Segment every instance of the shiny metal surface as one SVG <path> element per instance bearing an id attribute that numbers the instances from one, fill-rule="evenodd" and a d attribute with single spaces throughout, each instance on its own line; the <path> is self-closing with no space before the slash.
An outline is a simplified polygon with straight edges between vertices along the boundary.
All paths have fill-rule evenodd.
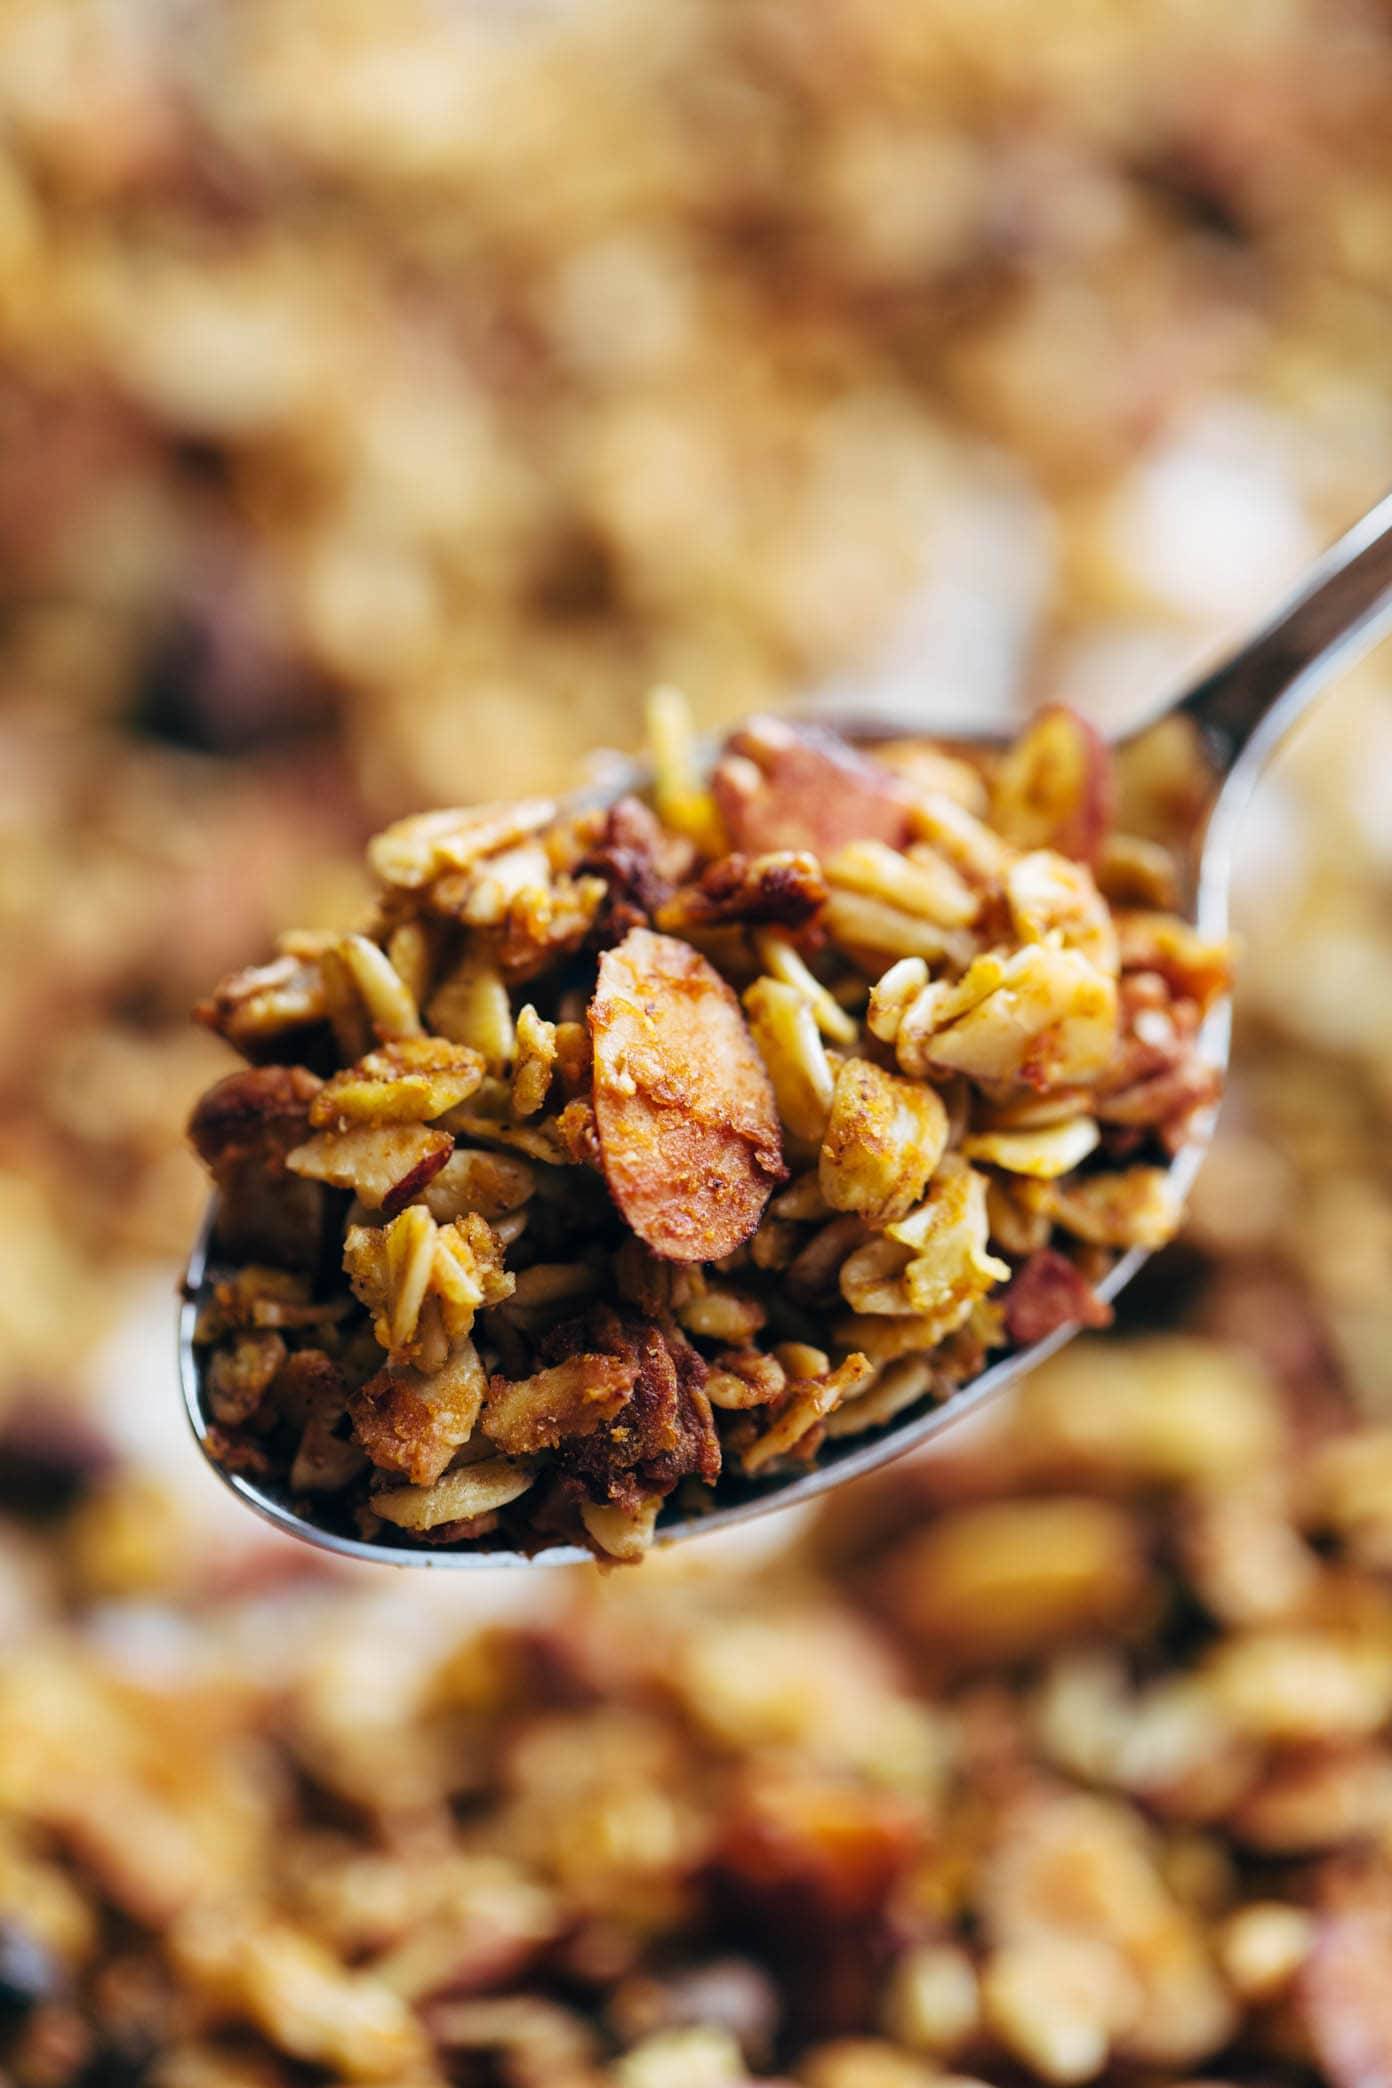
<path id="1" fill-rule="evenodd" d="M 1171 703 L 1157 707 L 1132 733 L 1143 731 L 1174 710 L 1186 714 L 1201 728 L 1215 763 L 1216 794 L 1200 854 L 1193 917 L 1206 937 L 1226 934 L 1233 856 L 1241 814 L 1271 753 L 1338 672 L 1354 664 L 1392 625 L 1392 498 L 1390 494 L 1329 550 L 1277 612 L 1243 646 Z M 1072 1338 L 1066 1326 L 1030 1347 L 1004 1357 L 941 1404 L 897 1421 L 876 1435 L 825 1448 L 818 1464 L 804 1475 L 757 1483 L 722 1482 L 729 1496 L 708 1514 L 660 1521 L 654 1542 L 663 1545 L 738 1526 L 771 1511 L 802 1504 L 925 1443 L 983 1408 Z M 245 1475 L 227 1471 L 209 1456 L 215 1470 L 240 1501 L 281 1529 L 331 1553 L 362 1561 L 444 1570 L 573 1563 L 591 1556 L 579 1547 L 552 1548 L 534 1561 L 516 1552 L 434 1550 L 365 1542 L 308 1523 Z M 207 1425 L 193 1335 L 199 1301 L 207 1288 L 211 1208 L 188 1268 L 179 1325 L 179 1366 L 184 1401 L 194 1433 L 207 1455 Z M 903 732 L 904 724 L 859 715 L 838 720 L 819 711 L 816 722 L 863 743 Z M 1170 1175 L 1183 1195 L 1202 1162 L 1214 1119 L 1212 1112 L 1197 1137 L 1176 1157 Z M 1230 1045 L 1230 1009 L 1215 1009 L 1202 1035 L 1212 1062 L 1225 1067 Z M 1102 1299 L 1113 1301 L 1149 1256 L 1137 1248 L 1122 1258 L 1097 1287 Z M 584 801 L 610 800 L 645 780 L 636 764 L 616 770 L 601 787 L 580 794 Z M 962 741 L 962 728 L 928 721 L 920 730 Z"/>

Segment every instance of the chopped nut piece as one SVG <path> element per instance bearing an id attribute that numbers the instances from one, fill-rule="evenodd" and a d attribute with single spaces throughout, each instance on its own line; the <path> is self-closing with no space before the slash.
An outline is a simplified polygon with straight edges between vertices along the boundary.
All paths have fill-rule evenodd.
<path id="1" fill-rule="evenodd" d="M 816 917 L 828 895 L 816 858 L 804 851 L 785 850 L 754 856 L 737 853 L 716 859 L 703 873 L 698 883 L 678 892 L 660 908 L 656 924 L 666 933 L 676 933 L 730 923 L 752 926 L 775 924 L 800 929 Z"/>
<path id="2" fill-rule="evenodd" d="M 247 1058 L 260 1058 L 264 1047 L 273 1043 L 279 1048 L 281 1039 L 326 1020 L 329 1012 L 319 963 L 284 955 L 265 965 L 245 969 L 228 977 L 195 1010 L 196 1019 L 221 1035 Z"/>
<path id="3" fill-rule="evenodd" d="M 1023 1345 L 1034 1344 L 1068 1324 L 1096 1328 L 1111 1324 L 1112 1309 L 1100 1299 L 1074 1263 L 1056 1250 L 1045 1248 L 1032 1252 L 1010 1283 L 1004 1302 L 1006 1328 L 1012 1340 Z"/>
<path id="4" fill-rule="evenodd" d="M 509 1154 L 493 1153 L 478 1149 L 457 1148 L 421 1193 L 423 1202 L 441 1225 L 474 1211 L 492 1223 L 525 1205 L 536 1191 L 536 1171 L 530 1164 Z"/>

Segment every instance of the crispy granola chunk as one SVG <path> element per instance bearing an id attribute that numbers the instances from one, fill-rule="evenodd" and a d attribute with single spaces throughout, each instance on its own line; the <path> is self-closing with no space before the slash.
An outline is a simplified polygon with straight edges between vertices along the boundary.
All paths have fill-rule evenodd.
<path id="1" fill-rule="evenodd" d="M 681 889 L 660 909 L 657 924 L 664 932 L 675 933 L 727 924 L 802 928 L 815 919 L 825 902 L 828 890 L 816 858 L 805 851 L 783 850 L 757 855 L 735 853 L 722 857 L 708 867 L 695 885 Z"/>
<path id="2" fill-rule="evenodd" d="M 460 1343 L 439 1370 L 426 1374 L 408 1364 L 388 1364 L 351 1396 L 349 1409 L 357 1436 L 378 1470 L 404 1474 L 415 1485 L 428 1486 L 442 1475 L 455 1453 L 471 1439 L 484 1402 L 486 1377 L 472 1342 Z"/>
<path id="3" fill-rule="evenodd" d="M 639 1366 L 635 1360 L 608 1355 L 581 1353 L 521 1381 L 495 1377 L 490 1384 L 483 1431 L 507 1454 L 520 1457 L 555 1448 L 564 1440 L 589 1435 L 604 1422 L 612 1419 L 632 1396 Z"/>
<path id="4" fill-rule="evenodd" d="M 233 978 L 215 999 L 243 1048 L 300 1037 L 315 1068 L 261 1067 L 213 1091 L 193 1127 L 222 1190 L 222 1241 L 234 1255 L 200 1321 L 210 1419 L 224 1454 L 285 1485 L 338 1529 L 406 1545 L 586 1546 L 603 1560 L 630 1561 L 661 1537 L 666 1501 L 693 1515 L 722 1487 L 808 1468 L 831 1442 L 870 1434 L 981 1374 L 995 1351 L 1109 1318 L 1096 1289 L 1117 1255 L 1167 1241 L 1180 1215 L 1168 1167 L 1219 1086 L 1203 1055 L 1204 1015 L 1227 979 L 1227 954 L 1154 907 L 1115 915 L 1090 866 L 1105 861 L 1110 766 L 1089 728 L 1056 709 L 1002 759 L 897 742 L 882 763 L 817 732 L 759 718 L 733 736 L 709 778 L 678 696 L 655 696 L 652 802 L 495 805 L 398 821 L 372 848 L 378 905 L 358 932 L 285 937 L 279 966 Z M 1223 1545 L 1211 1541 L 1214 1601 L 1242 1600 Z"/>
<path id="5" fill-rule="evenodd" d="M 851 1211 L 881 1224 L 906 1216 L 920 1196 L 946 1148 L 949 1131 L 947 1111 L 935 1088 L 889 1073 L 869 1059 L 847 1059 L 837 1075 L 820 1156 L 818 1180 L 822 1196 L 833 1210 Z"/>

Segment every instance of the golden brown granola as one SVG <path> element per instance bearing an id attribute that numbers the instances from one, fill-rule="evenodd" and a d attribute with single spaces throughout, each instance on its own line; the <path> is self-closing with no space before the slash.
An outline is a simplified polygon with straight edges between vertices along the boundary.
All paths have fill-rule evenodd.
<path id="1" fill-rule="evenodd" d="M 208 1398 L 225 1454 L 248 1450 L 317 1516 L 373 1537 L 384 1522 L 436 1544 L 586 1544 L 605 1559 L 640 1555 L 669 1496 L 694 1511 L 713 1488 L 808 1466 L 826 1441 L 872 1430 L 975 1373 L 992 1350 L 1109 1317 L 1093 1286 L 1114 1252 L 1167 1241 L 1179 1216 L 1164 1164 L 1217 1088 L 1198 1046 L 1201 1021 L 1227 982 L 1227 958 L 1174 916 L 1111 910 L 1088 866 L 1112 837 L 1113 757 L 1092 729 L 1054 705 L 1003 755 L 962 756 L 897 742 L 887 762 L 780 721 L 754 720 L 718 756 L 708 794 L 671 773 L 678 721 L 670 692 L 660 698 L 657 807 L 680 803 L 686 834 L 636 798 L 599 813 L 538 800 L 402 819 L 368 849 L 380 896 L 368 931 L 296 942 L 294 991 L 282 997 L 230 980 L 199 1013 L 257 1060 L 280 1039 L 306 1063 L 256 1065 L 210 1091 L 191 1128 L 219 1189 L 219 1251 L 233 1260 L 312 1271 L 341 1310 L 330 1324 L 252 1346 L 238 1325 L 206 1326 Z M 286 1398 L 286 1373 L 309 1351 L 339 1385 L 327 1404 Z M 334 1443 L 348 1479 L 333 1495 Z"/>

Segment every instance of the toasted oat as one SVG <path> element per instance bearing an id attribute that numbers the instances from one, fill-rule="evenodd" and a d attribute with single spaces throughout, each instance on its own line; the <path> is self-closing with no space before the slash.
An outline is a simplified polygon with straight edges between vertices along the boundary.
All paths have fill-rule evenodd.
<path id="1" fill-rule="evenodd" d="M 1096 1121 L 1084 1116 L 1072 1116 L 1058 1123 L 1038 1128 L 1009 1130 L 995 1129 L 973 1133 L 961 1142 L 965 1158 L 983 1160 L 1011 1174 L 1050 1180 L 1072 1172 L 1099 1145 L 1100 1135 Z"/>
<path id="2" fill-rule="evenodd" d="M 284 954 L 265 965 L 248 968 L 224 980 L 213 994 L 196 1006 L 195 1018 L 217 1032 L 247 1057 L 260 1057 L 266 1045 L 327 1020 L 328 1008 L 321 969 L 318 962 Z"/>
<path id="3" fill-rule="evenodd" d="M 600 1503 L 587 1500 L 582 1503 L 580 1512 L 585 1531 L 602 1556 L 624 1563 L 635 1563 L 642 1558 L 652 1543 L 656 1522 L 662 1503 L 659 1494 L 641 1495 L 634 1504 Z"/>
<path id="4" fill-rule="evenodd" d="M 371 1498 L 372 1512 L 406 1532 L 428 1532 L 446 1523 L 466 1522 L 487 1515 L 514 1502 L 532 1486 L 535 1475 L 501 1457 L 473 1462 L 426 1483 L 376 1492 Z"/>
<path id="5" fill-rule="evenodd" d="M 407 985 L 380 945 L 359 933 L 345 938 L 332 954 L 346 970 L 373 1032 L 383 1043 L 393 1039 L 418 1037 L 421 1033 L 420 1015 Z"/>
<path id="6" fill-rule="evenodd" d="M 370 866 L 385 883 L 407 890 L 416 890 L 446 872 L 463 870 L 547 826 L 556 814 L 553 801 L 537 798 L 506 804 L 440 811 L 410 816 L 395 823 L 369 845 Z"/>
<path id="7" fill-rule="evenodd" d="M 328 1081 L 313 1098 L 309 1120 L 315 1127 L 345 1129 L 354 1124 L 405 1123 L 433 1120 L 467 1099 L 479 1087 L 484 1075 L 484 1058 L 470 1047 L 428 1037 L 411 1037 L 382 1046 Z"/>
<path id="8" fill-rule="evenodd" d="M 517 1051 L 511 1094 L 513 1112 L 519 1117 L 533 1117 L 543 1108 L 557 1063 L 557 1026 L 539 1016 L 535 1008 L 528 1004 L 518 1013 L 516 1029 Z"/>

